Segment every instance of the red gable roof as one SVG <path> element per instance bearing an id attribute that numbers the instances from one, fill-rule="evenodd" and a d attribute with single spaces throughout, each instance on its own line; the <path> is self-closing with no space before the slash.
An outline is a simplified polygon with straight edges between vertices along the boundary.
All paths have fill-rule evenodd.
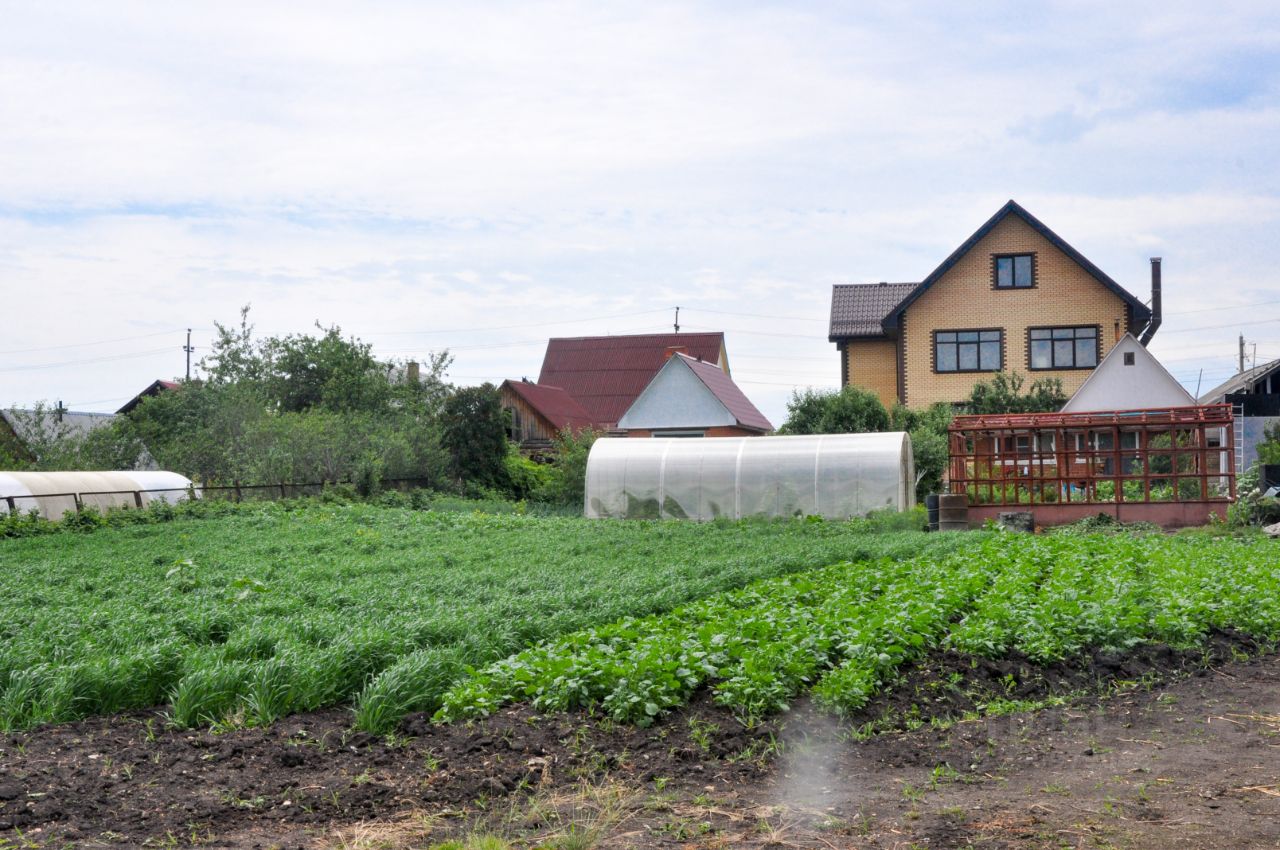
<path id="1" fill-rule="evenodd" d="M 766 431 L 773 431 L 773 426 L 751 402 L 729 376 L 716 366 L 682 355 L 677 355 L 736 419 L 739 426 Z"/>
<path id="2" fill-rule="evenodd" d="M 722 332 L 710 333 L 660 334 L 567 338 L 554 338 L 549 341 L 538 384 L 561 388 L 582 406 L 598 426 L 613 427 L 666 361 L 669 347 L 682 347 L 694 358 L 699 358 L 712 364 L 719 364 L 724 343 Z"/>
<path id="3" fill-rule="evenodd" d="M 532 408 L 545 418 L 558 431 L 569 428 L 576 432 L 589 427 L 593 424 L 589 415 L 566 391 L 558 387 L 541 385 L 523 381 L 505 380 L 503 385 L 521 398 Z"/>

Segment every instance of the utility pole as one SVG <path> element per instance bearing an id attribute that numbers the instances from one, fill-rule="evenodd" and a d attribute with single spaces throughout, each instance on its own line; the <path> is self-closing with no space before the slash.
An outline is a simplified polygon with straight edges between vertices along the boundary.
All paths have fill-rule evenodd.
<path id="1" fill-rule="evenodd" d="M 1245 341 L 1242 333 L 1239 337 L 1239 373 L 1243 373 L 1245 370 Z"/>
<path id="2" fill-rule="evenodd" d="M 675 312 L 674 332 L 678 334 L 680 330 L 679 319 L 679 315 L 680 307 L 676 305 Z"/>
<path id="3" fill-rule="evenodd" d="M 186 343 L 183 349 L 186 354 L 186 380 L 190 381 L 191 373 L 191 354 L 194 350 L 191 344 L 191 328 L 187 329 Z"/>

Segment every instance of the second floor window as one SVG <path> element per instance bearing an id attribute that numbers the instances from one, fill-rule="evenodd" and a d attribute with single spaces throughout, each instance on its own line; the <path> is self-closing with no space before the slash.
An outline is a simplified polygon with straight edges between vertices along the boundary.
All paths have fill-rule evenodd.
<path id="1" fill-rule="evenodd" d="M 1098 360 L 1098 326 L 1082 327 L 1032 328 L 1029 332 L 1029 365 L 1032 370 L 1051 369 L 1079 369 L 1096 367 Z"/>
<path id="2" fill-rule="evenodd" d="M 999 255 L 994 258 L 995 278 L 995 288 L 1000 289 L 1029 288 L 1034 287 L 1034 270 L 1033 257 L 1030 253 L 1016 255 Z"/>
<path id="3" fill-rule="evenodd" d="M 950 372 L 1000 371 L 1003 360 L 1002 330 L 957 330 L 935 332 L 935 371 L 941 373 Z"/>

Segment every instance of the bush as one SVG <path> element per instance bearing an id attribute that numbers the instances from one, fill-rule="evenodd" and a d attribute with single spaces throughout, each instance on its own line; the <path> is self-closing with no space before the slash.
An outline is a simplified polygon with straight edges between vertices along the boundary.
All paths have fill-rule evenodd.
<path id="1" fill-rule="evenodd" d="M 890 416 L 876 394 L 854 386 L 846 386 L 838 391 L 820 391 L 809 389 L 794 392 L 788 406 L 788 418 L 777 433 L 785 435 L 882 432 L 890 429 Z"/>
<path id="2" fill-rule="evenodd" d="M 585 429 L 575 434 L 567 429 L 556 435 L 553 459 L 549 467 L 547 476 L 542 485 L 533 495 L 534 500 L 557 505 L 582 507 L 585 496 L 585 481 L 587 462 L 591 447 L 600 436 L 599 432 L 589 429 Z"/>

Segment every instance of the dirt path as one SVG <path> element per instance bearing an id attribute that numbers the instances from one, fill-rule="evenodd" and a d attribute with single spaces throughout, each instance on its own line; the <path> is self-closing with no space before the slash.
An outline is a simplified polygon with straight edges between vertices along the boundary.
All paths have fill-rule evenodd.
<path id="1" fill-rule="evenodd" d="M 785 842 L 801 846 L 1033 848 L 1090 847 L 1159 848 L 1280 848 L 1280 661 L 1273 657 L 1227 666 L 1165 687 L 1120 694 L 1091 707 L 1078 705 L 958 724 L 946 730 L 927 728 L 848 743 L 824 717 L 796 717 L 789 725 L 789 748 L 776 773 L 760 785 L 743 789 L 739 807 L 777 806 L 776 819 L 791 823 Z"/>
<path id="2" fill-rule="evenodd" d="M 582 714 L 541 717 L 519 708 L 474 726 L 432 727 L 417 717 L 390 741 L 350 732 L 350 713 L 333 711 L 295 717 L 266 730 L 175 732 L 147 712 L 56 726 L 0 739 L 0 848 L 184 846 L 255 848 L 409 848 L 479 832 L 502 834 L 516 846 L 578 847 L 1153 848 L 1280 848 L 1280 655 L 1220 665 L 1159 688 L 1131 686 L 1104 700 L 1079 700 L 1061 707 L 852 740 L 848 730 L 802 704 L 782 721 L 747 731 L 705 698 L 647 730 L 619 727 Z"/>

